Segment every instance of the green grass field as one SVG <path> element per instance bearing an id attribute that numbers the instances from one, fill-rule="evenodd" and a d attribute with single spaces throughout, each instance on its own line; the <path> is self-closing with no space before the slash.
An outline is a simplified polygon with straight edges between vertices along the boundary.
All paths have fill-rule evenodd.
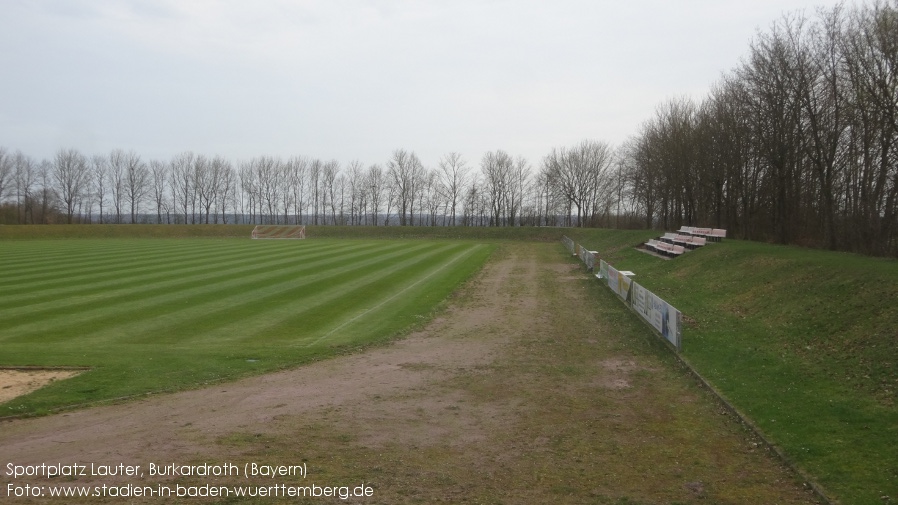
<path id="1" fill-rule="evenodd" d="M 0 366 L 83 366 L 91 369 L 71 380 L 62 381 L 2 405 L 2 415 L 32 414 L 63 406 L 71 406 L 159 391 L 167 391 L 296 365 L 388 339 L 428 319 L 435 307 L 484 263 L 494 246 L 468 241 L 424 240 L 356 240 L 254 241 L 247 238 L 108 238 L 59 240 L 7 240 L 0 242 Z"/>
<path id="2" fill-rule="evenodd" d="M 249 235 L 249 227 L 38 226 L 0 228 L 0 365 L 90 366 L 89 372 L 0 406 L 3 415 L 40 413 L 62 405 L 75 405 L 154 391 L 171 390 L 296 365 L 386 340 L 427 319 L 439 303 L 482 265 L 498 240 L 557 241 L 564 232 L 617 267 L 637 272 L 636 280 L 680 309 L 686 317 L 682 356 L 794 462 L 842 503 L 898 503 L 898 295 L 898 260 L 728 240 L 668 261 L 639 252 L 634 247 L 659 233 L 650 231 L 527 229 L 366 228 L 320 227 L 305 241 L 253 241 L 243 238 L 207 238 Z"/>

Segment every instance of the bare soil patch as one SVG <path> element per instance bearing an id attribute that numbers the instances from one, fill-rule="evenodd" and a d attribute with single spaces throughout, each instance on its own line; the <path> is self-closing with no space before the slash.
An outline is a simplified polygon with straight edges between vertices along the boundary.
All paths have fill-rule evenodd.
<path id="1" fill-rule="evenodd" d="M 54 381 L 67 379 L 79 374 L 81 370 L 57 370 L 35 369 L 0 369 L 0 403 L 3 403 L 41 388 Z"/>
<path id="2" fill-rule="evenodd" d="M 249 463 L 307 466 L 309 476 L 260 479 L 192 477 L 79 477 L 59 484 L 266 484 L 355 486 L 363 482 L 374 488 L 374 496 L 355 503 L 784 503 L 815 503 L 807 489 L 718 405 L 667 353 L 644 335 L 648 330 L 606 293 L 577 275 L 578 267 L 562 255 L 557 244 L 505 244 L 475 279 L 453 298 L 450 307 L 425 328 L 387 346 L 286 371 L 207 388 L 40 418 L 9 421 L 0 425 L 0 464 L 38 465 L 42 463 L 156 464 Z M 338 498 L 307 503 L 346 503 Z M 132 502 L 161 502 L 133 497 Z M 54 501 L 36 498 L 18 503 Z"/>

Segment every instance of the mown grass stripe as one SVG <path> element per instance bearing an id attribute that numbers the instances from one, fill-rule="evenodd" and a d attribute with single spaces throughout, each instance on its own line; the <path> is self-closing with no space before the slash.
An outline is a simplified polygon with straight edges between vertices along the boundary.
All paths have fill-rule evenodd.
<path id="1" fill-rule="evenodd" d="M 335 327 L 325 333 L 320 337 L 306 345 L 311 346 L 321 343 L 339 331 L 352 324 L 366 315 L 380 309 L 387 304 L 392 302 L 398 297 L 402 295 L 451 266 L 461 259 L 471 255 L 480 246 L 475 246 L 462 251 L 423 277 L 416 278 L 412 283 L 404 286 L 398 291 L 382 300 L 372 307 L 365 309 L 356 315 L 345 320 Z"/>
<path id="2" fill-rule="evenodd" d="M 217 276 L 210 274 L 196 278 L 186 277 L 150 290 L 140 283 L 127 294 L 121 294 L 113 300 L 99 306 L 91 301 L 65 307 L 51 307 L 42 312 L 30 314 L 32 321 L 19 324 L 12 318 L 0 318 L 0 329 L 4 330 L 0 340 L 15 341 L 38 337 L 46 341 L 75 337 L 67 329 L 67 325 L 76 325 L 84 331 L 116 324 L 116 320 L 143 321 L 159 312 L 184 310 L 183 304 L 190 299 L 202 299 L 213 291 L 235 291 L 234 298 L 246 298 L 252 295 L 260 296 L 260 300 L 291 288 L 295 283 L 289 280 L 276 282 L 286 274 L 263 265 L 256 265 L 241 275 Z M 294 270 L 298 274 L 302 272 L 317 272 L 304 277 L 305 282 L 328 277 L 328 269 L 338 268 L 349 255 L 331 256 L 321 262 L 305 265 Z M 388 250 L 402 250 L 402 244 L 385 245 Z M 379 258 L 374 255 L 375 259 L 363 261 L 362 266 Z M 215 303 L 214 299 L 207 303 Z"/>
<path id="3" fill-rule="evenodd" d="M 231 243 L 218 247 L 207 246 L 203 248 L 156 250 L 145 251 L 132 249 L 124 250 L 117 254 L 97 261 L 79 262 L 67 260 L 65 265 L 54 269 L 38 266 L 31 274 L 13 275 L 7 276 L 6 289 L 13 289 L 16 284 L 23 289 L 54 285 L 58 283 L 79 280 L 91 280 L 97 276 L 106 276 L 131 275 L 135 272 L 152 271 L 158 268 L 169 269 L 174 265 L 178 267 L 188 266 L 192 264 L 213 263 L 224 258 L 240 257 L 251 259 L 258 248 L 246 247 L 237 247 L 238 244 Z M 303 247 L 303 251 L 324 250 L 325 245 L 317 245 L 313 247 Z M 288 254 L 290 249 L 284 248 L 284 254 Z"/>
<path id="4" fill-rule="evenodd" d="M 31 256 L 27 262 L 15 264 L 8 262 L 4 263 L 18 267 L 14 271 L 0 279 L 3 285 L 23 279 L 35 280 L 68 274 L 72 268 L 80 268 L 91 265 L 102 266 L 128 260 L 133 267 L 135 260 L 139 260 L 143 257 L 161 257 L 168 256 L 171 252 L 172 247 L 161 247 L 157 245 L 150 250 L 145 246 L 153 242 L 142 240 L 133 239 L 110 247 L 104 248 L 84 249 L 77 247 L 70 249 L 66 246 L 66 254 L 50 256 L 40 254 L 44 247 L 50 247 L 54 246 L 54 241 L 45 241 L 32 244 L 35 248 L 30 251 Z M 5 247 L 0 247 L 0 251 L 4 251 Z M 194 244 L 193 248 L 201 249 Z M 64 244 L 69 247 L 69 242 Z"/>
<path id="5" fill-rule="evenodd" d="M 267 265 L 275 265 L 280 258 L 285 262 L 294 257 L 294 253 L 286 251 L 280 255 L 266 254 L 264 263 L 259 261 L 257 253 L 250 251 L 245 251 L 240 257 L 225 250 L 221 257 L 229 259 L 225 261 L 210 261 L 208 256 L 201 254 L 184 259 L 177 256 L 171 256 L 161 261 L 153 268 L 148 267 L 140 268 L 129 267 L 122 273 L 117 272 L 106 275 L 99 275 L 89 274 L 73 277 L 76 286 L 86 286 L 83 282 L 86 278 L 95 280 L 86 287 L 94 284 L 108 287 L 111 285 L 101 282 L 111 277 L 124 282 L 130 282 L 145 278 L 160 279 L 183 276 L 185 273 L 197 271 L 212 271 L 229 268 L 233 265 L 243 264 L 261 267 Z M 35 290 L 41 286 L 29 283 L 18 286 L 21 290 L 30 290 L 35 292 L 32 296 L 45 292 L 54 299 L 65 293 L 49 290 Z M 309 255 L 309 257 L 325 257 L 328 253 L 323 252 L 319 255 Z M 70 283 L 60 283 L 62 287 Z M 18 297 L 8 297 L 14 299 L 18 301 Z"/>
<path id="6" fill-rule="evenodd" d="M 227 340 L 250 340 L 260 336 L 268 342 L 284 338 L 284 329 L 290 332 L 285 338 L 294 338 L 294 332 L 305 332 L 308 325 L 294 325 L 280 326 L 285 318 L 296 317 L 332 302 L 351 293 L 363 292 L 363 288 L 370 280 L 387 277 L 396 271 L 424 260 L 435 253 L 430 245 L 416 248 L 405 247 L 388 255 L 383 255 L 350 268 L 341 268 L 318 279 L 295 284 L 288 290 L 279 292 L 276 296 L 251 297 L 252 303 L 244 303 L 235 309 L 233 305 L 234 296 L 227 300 L 217 310 L 198 317 L 183 317 L 175 324 L 167 324 L 164 329 L 169 335 L 161 335 L 151 327 L 144 327 L 140 329 L 144 336 L 131 338 L 130 342 L 141 343 L 148 339 L 159 340 L 177 345 L 194 345 L 194 341 Z M 333 315 L 334 308 L 324 312 Z M 237 300 L 242 299 L 242 295 L 235 295 Z"/>
<path id="7" fill-rule="evenodd" d="M 69 254 L 63 261 L 54 261 L 36 257 L 31 259 L 31 268 L 24 266 L 2 278 L 2 283 L 8 284 L 25 279 L 32 283 L 42 279 L 54 279 L 60 276 L 71 277 L 73 270 L 104 271 L 112 266 L 116 268 L 132 268 L 145 264 L 156 264 L 160 259 L 174 264 L 184 258 L 212 258 L 221 257 L 236 251 L 245 251 L 248 255 L 251 251 L 258 250 L 259 246 L 251 241 L 225 240 L 217 241 L 187 242 L 176 240 L 167 240 L 163 247 L 150 247 L 155 241 L 135 240 L 123 241 L 118 247 L 89 250 L 82 259 Z M 318 243 L 304 243 L 292 248 L 284 247 L 285 251 L 291 249 L 323 249 L 325 245 Z"/>
<path id="8" fill-rule="evenodd" d="M 99 303 L 104 299 L 116 299 L 124 294 L 129 293 L 134 285 L 140 285 L 147 295 L 153 289 L 176 288 L 178 283 L 173 281 L 185 282 L 190 279 L 219 278 L 222 270 L 228 270 L 233 275 L 242 272 L 254 272 L 258 270 L 269 269 L 273 271 L 296 259 L 296 252 L 286 251 L 279 255 L 266 255 L 266 260 L 261 262 L 255 254 L 247 253 L 242 256 L 226 255 L 228 261 L 210 262 L 203 258 L 194 258 L 177 262 L 173 269 L 169 263 L 161 262 L 153 268 L 147 267 L 127 271 L 127 276 L 117 273 L 98 276 L 92 275 L 76 276 L 71 282 L 59 283 L 57 289 L 45 289 L 34 291 L 36 287 L 48 288 L 46 286 L 22 285 L 9 296 L 0 296 L 0 310 L 39 304 L 43 302 L 52 303 L 68 295 L 70 304 L 86 303 L 88 298 L 93 298 L 91 302 Z M 308 268 L 320 258 L 335 258 L 332 253 L 322 250 L 320 254 L 307 254 L 303 258 Z M 88 284 L 82 282 L 86 276 L 94 281 Z M 31 294 L 20 294 L 19 290 L 24 291 L 32 290 Z M 61 305 L 50 305 L 54 311 Z M 251 264 L 247 263 L 248 258 L 253 260 Z"/>
<path id="9" fill-rule="evenodd" d="M 245 332 L 242 340 L 250 343 L 260 338 L 271 341 L 297 344 L 312 338 L 325 327 L 342 318 L 345 312 L 354 312 L 360 306 L 369 302 L 373 296 L 378 298 L 395 286 L 404 284 L 409 276 L 415 275 L 420 270 L 430 269 L 444 257 L 462 246 L 450 244 L 443 247 L 414 255 L 411 259 L 397 263 L 389 267 L 372 271 L 352 279 L 343 285 L 333 287 L 307 299 L 308 302 L 294 308 L 287 306 L 276 312 L 277 317 L 266 317 L 255 331 Z"/>

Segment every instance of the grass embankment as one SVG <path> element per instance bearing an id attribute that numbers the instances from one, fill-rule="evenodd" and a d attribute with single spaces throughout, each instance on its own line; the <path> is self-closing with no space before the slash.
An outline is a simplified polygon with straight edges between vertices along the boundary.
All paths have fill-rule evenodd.
<path id="1" fill-rule="evenodd" d="M 92 370 L 4 404 L 1 415 L 41 413 L 56 407 L 88 403 L 154 391 L 173 390 L 293 366 L 390 338 L 429 318 L 433 310 L 484 262 L 494 247 L 476 242 L 359 240 L 352 243 L 330 239 L 299 241 L 254 241 L 246 239 L 109 239 L 73 240 L 11 240 L 0 243 L 0 366 L 87 366 Z"/>
<path id="2" fill-rule="evenodd" d="M 686 317 L 682 356 L 786 453 L 787 457 L 812 476 L 830 494 L 845 504 L 898 503 L 898 304 L 898 261 L 847 254 L 730 240 L 704 247 L 669 262 L 637 251 L 631 247 L 645 240 L 647 232 L 616 232 L 588 231 L 576 233 L 575 241 L 600 252 L 614 266 L 636 272 L 636 280 L 680 309 Z"/>

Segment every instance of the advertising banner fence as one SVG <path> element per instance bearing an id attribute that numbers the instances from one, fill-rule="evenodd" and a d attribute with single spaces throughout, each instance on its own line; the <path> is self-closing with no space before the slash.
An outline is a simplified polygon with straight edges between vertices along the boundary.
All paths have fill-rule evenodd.
<path id="1" fill-rule="evenodd" d="M 596 277 L 607 283 L 608 287 L 623 300 L 625 304 L 637 313 L 677 350 L 681 350 L 681 344 L 682 313 L 674 307 L 603 260 L 599 260 L 599 270 Z M 574 249 L 579 257 L 590 269 L 594 268 L 597 259 L 595 254 L 576 243 Z"/>
<path id="2" fill-rule="evenodd" d="M 583 253 L 582 260 L 587 267 L 588 272 L 594 271 L 596 259 L 595 252 L 587 250 L 583 247 Z"/>
<path id="3" fill-rule="evenodd" d="M 631 287 L 631 308 L 652 326 L 669 342 L 679 351 L 681 348 L 681 337 L 682 313 L 665 301 L 634 281 Z"/>
<path id="4" fill-rule="evenodd" d="M 607 268 L 607 281 L 609 288 L 625 301 L 629 304 L 630 302 L 630 291 L 632 280 L 626 275 L 625 275 L 610 265 Z"/>
<path id="5" fill-rule="evenodd" d="M 607 279 L 608 275 L 608 269 L 609 265 L 604 260 L 600 260 L 600 265 L 599 272 L 596 276 L 597 278 L 602 279 Z"/>
<path id="6" fill-rule="evenodd" d="M 576 246 L 572 239 L 569 238 L 565 236 L 563 236 L 562 240 L 568 250 L 572 255 L 576 254 L 575 250 Z"/>
<path id="7" fill-rule="evenodd" d="M 607 274 L 605 278 L 607 285 L 613 292 L 618 293 L 619 272 L 608 264 L 607 269 Z"/>

